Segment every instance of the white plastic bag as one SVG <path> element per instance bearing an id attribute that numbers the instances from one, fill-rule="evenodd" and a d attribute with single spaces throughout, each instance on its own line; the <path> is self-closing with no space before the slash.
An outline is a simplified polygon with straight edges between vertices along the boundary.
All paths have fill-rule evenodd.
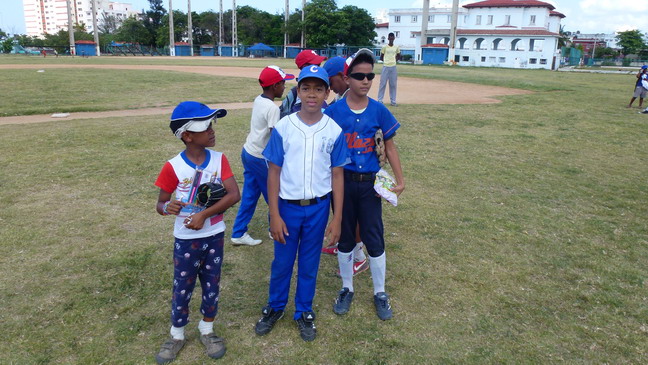
<path id="1" fill-rule="evenodd" d="M 376 175 L 374 183 L 374 189 L 380 196 L 384 198 L 390 203 L 394 206 L 397 206 L 398 200 L 398 196 L 390 190 L 397 184 L 394 179 L 385 169 L 381 169 Z"/>

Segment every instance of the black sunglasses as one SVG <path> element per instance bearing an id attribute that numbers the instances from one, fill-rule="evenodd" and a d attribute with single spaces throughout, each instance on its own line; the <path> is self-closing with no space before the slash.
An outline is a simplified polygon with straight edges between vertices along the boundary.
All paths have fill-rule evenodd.
<path id="1" fill-rule="evenodd" d="M 348 76 L 354 79 L 359 81 L 363 81 L 365 78 L 365 77 L 370 81 L 374 79 L 376 75 L 375 73 L 352 73 Z"/>

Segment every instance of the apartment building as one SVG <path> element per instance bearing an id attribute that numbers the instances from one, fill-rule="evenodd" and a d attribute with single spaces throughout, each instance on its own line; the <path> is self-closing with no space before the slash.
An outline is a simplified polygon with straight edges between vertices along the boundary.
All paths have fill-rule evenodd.
<path id="1" fill-rule="evenodd" d="M 72 19 L 74 23 L 79 24 L 84 23 L 88 32 L 93 32 L 92 11 L 92 0 L 22 0 L 27 34 L 31 36 L 42 36 L 47 33 L 51 34 L 56 33 L 62 29 L 68 30 L 68 22 L 67 3 L 70 1 L 72 8 Z M 104 14 L 108 16 L 114 16 L 118 24 L 130 16 L 139 14 L 134 10 L 131 4 L 104 0 L 96 0 L 97 8 L 97 18 L 98 24 L 101 24 Z"/>

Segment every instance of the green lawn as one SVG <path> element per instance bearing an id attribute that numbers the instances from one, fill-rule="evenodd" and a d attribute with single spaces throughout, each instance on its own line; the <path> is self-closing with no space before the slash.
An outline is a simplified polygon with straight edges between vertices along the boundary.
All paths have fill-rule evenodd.
<path id="1" fill-rule="evenodd" d="M 387 290 L 393 297 L 394 319 L 383 323 L 373 313 L 371 277 L 365 273 L 355 279 L 356 295 L 349 315 L 337 317 L 330 308 L 341 281 L 335 277 L 336 258 L 323 256 L 316 299 L 318 339 L 304 344 L 288 315 L 266 337 L 257 337 L 252 329 L 266 300 L 272 246 L 266 237 L 265 204 L 261 203 L 251 226 L 251 236 L 267 239 L 259 247 L 226 247 L 219 316 L 214 329 L 227 340 L 228 353 L 220 362 L 240 364 L 281 364 L 556 363 L 646 363 L 648 359 L 648 265 L 648 117 L 625 107 L 632 93 L 633 76 L 565 73 L 544 71 L 408 66 L 401 69 L 401 75 L 526 88 L 534 94 L 503 97 L 502 103 L 483 105 L 401 105 L 393 111 L 403 125 L 396 138 L 408 184 L 397 208 L 384 205 L 388 262 Z M 163 163 L 183 147 L 172 135 L 165 116 L 60 121 L 36 124 L 0 126 L 0 202 L 0 303 L 4 337 L 0 344 L 0 363 L 95 364 L 153 363 L 153 355 L 167 335 L 172 271 L 172 218 L 155 214 L 156 188 L 152 185 Z M 208 103 L 228 98 L 251 101 L 259 91 L 241 81 L 230 94 L 187 94 L 194 75 L 157 71 L 111 75 L 118 82 L 142 86 L 116 96 L 98 86 L 90 92 L 102 108 L 137 107 L 130 103 L 147 103 L 146 92 L 156 93 L 158 99 L 173 103 L 203 95 Z M 226 153 L 240 185 L 243 172 L 239 156 L 249 125 L 250 110 L 234 110 L 216 124 L 217 149 Z M 193 301 L 188 344 L 177 360 L 178 365 L 208 362 L 196 334 L 199 300 Z M 39 108 L 48 109 L 60 90 L 43 90 L 34 72 L 11 70 L 22 83 L 17 93 L 39 93 Z M 225 213 L 230 226 L 236 207 Z M 1 70 L 2 86 L 8 77 Z"/>

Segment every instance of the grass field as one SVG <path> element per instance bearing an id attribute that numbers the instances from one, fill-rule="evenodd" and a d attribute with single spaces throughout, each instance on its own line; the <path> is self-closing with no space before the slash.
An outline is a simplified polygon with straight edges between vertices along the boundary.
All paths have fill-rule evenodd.
<path id="1" fill-rule="evenodd" d="M 335 277 L 336 259 L 323 256 L 316 299 L 318 339 L 304 344 L 290 318 L 282 319 L 270 335 L 257 338 L 252 329 L 266 300 L 272 245 L 267 242 L 257 247 L 226 247 L 219 316 L 214 329 L 228 342 L 227 364 L 264 364 L 577 363 L 648 363 L 648 117 L 625 107 L 632 93 L 633 76 L 518 70 L 409 66 L 400 69 L 401 75 L 524 88 L 534 94 L 504 97 L 498 105 L 403 105 L 392 110 L 403 126 L 396 137 L 408 185 L 397 208 L 384 206 L 388 263 L 387 289 L 393 297 L 394 319 L 383 323 L 374 314 L 370 275 L 362 274 L 355 280 L 356 294 L 350 314 L 339 318 L 330 308 L 341 281 Z M 172 266 L 172 219 L 155 214 L 156 188 L 152 185 L 163 163 L 183 147 L 168 130 L 168 115 L 146 117 L 75 120 L 23 125 L 0 125 L 0 202 L 0 299 L 3 334 L 0 344 L 0 363 L 96 364 L 153 363 L 153 355 L 167 335 Z M 151 71 L 139 73 L 99 73 L 102 79 L 114 78 L 125 88 L 98 86 L 82 89 L 95 101 L 78 107 L 86 111 L 173 104 L 191 98 L 211 103 L 254 99 L 254 81 Z M 53 101 L 74 104 L 54 86 L 65 79 L 55 78 L 45 86 L 26 71 L 0 70 L 3 92 L 0 114 L 38 112 L 12 106 L 32 96 L 34 107 L 47 111 Z M 249 125 L 250 110 L 235 110 L 217 122 L 217 149 L 227 154 L 240 185 L 243 172 L 239 156 Z M 199 343 L 195 315 L 188 328 L 189 342 L 177 360 L 178 365 L 208 362 Z M 51 62 L 162 62 L 182 65 L 193 61 L 153 58 L 58 59 Z M 251 226 L 251 236 L 265 238 L 265 204 L 261 203 Z M 230 81 L 231 92 L 196 92 L 204 87 Z M 0 57 L 0 64 L 44 61 L 40 58 Z M 254 68 L 267 59 L 241 62 Z M 67 70 L 66 76 L 85 75 L 83 70 Z M 235 208 L 225 214 L 230 226 Z M 192 313 L 198 313 L 198 300 L 192 302 Z"/>

